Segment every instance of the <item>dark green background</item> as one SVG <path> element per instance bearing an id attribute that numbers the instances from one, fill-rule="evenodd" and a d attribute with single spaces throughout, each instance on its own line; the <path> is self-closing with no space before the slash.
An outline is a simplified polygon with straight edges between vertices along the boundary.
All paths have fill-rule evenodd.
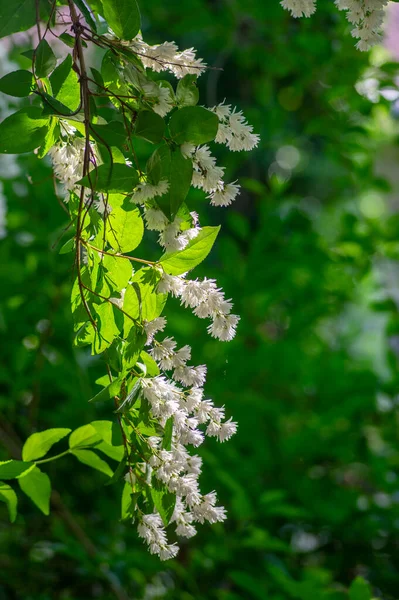
<path id="1" fill-rule="evenodd" d="M 209 65 L 220 67 L 200 76 L 201 100 L 210 106 L 225 99 L 243 111 L 263 140 L 254 153 L 227 153 L 221 145 L 214 148 L 220 164 L 226 166 L 228 180 L 239 178 L 244 190 L 230 209 L 209 208 L 201 192 L 192 192 L 189 208 L 199 211 L 202 224 L 224 226 L 212 254 L 194 275 L 216 278 L 242 318 L 236 339 L 227 345 L 208 338 L 205 325 L 170 299 L 167 307 L 170 329 L 180 344 L 191 343 L 194 362 L 208 364 L 207 393 L 240 423 L 238 433 L 228 444 L 207 441 L 200 453 L 204 458 L 203 491 L 216 490 L 230 517 L 224 525 L 202 526 L 197 537 L 183 544 L 178 559 L 164 564 L 149 555 L 136 535 L 134 526 L 120 522 L 120 487 L 104 487 L 105 477 L 66 457 L 46 469 L 62 499 L 47 519 L 20 493 L 20 514 L 14 526 L 9 525 L 5 505 L 0 504 L 0 599 L 77 600 L 114 598 L 120 583 L 130 599 L 217 600 L 259 599 L 346 600 L 348 585 L 359 574 L 372 584 L 374 597 L 392 600 L 399 597 L 398 388 L 398 351 L 397 274 L 399 223 L 392 188 L 397 167 L 397 125 L 394 112 L 383 99 L 377 106 L 357 93 L 355 84 L 366 72 L 388 83 L 396 70 L 394 63 L 369 67 L 369 56 L 356 51 L 343 14 L 338 13 L 331 2 L 322 2 L 314 19 L 294 21 L 276 0 L 172 1 L 147 0 L 142 3 L 143 35 L 149 44 L 174 39 L 181 48 L 194 46 Z M 7 235 L 0 243 L 0 329 L 2 334 L 0 380 L 0 459 L 5 460 L 32 431 L 61 426 L 72 428 L 98 418 L 110 418 L 110 406 L 86 403 L 99 390 L 93 381 L 104 372 L 102 362 L 83 349 L 72 349 L 72 325 L 68 301 L 73 275 L 72 255 L 58 255 L 59 239 L 67 220 L 55 197 L 49 164 L 26 154 L 17 160 L 21 170 L 16 177 L 2 164 L 4 194 L 7 199 Z M 285 168 L 280 148 L 295 146 L 300 161 L 292 170 Z M 12 60 L 26 68 L 20 53 L 31 46 L 28 42 L 11 50 Z M 142 257 L 158 257 L 156 246 L 149 242 L 139 248 Z M 150 596 L 155 581 L 168 589 L 163 596 Z M 352 595 L 350 600 L 367 600 L 368 596 Z M 379 65 L 381 52 L 373 55 L 374 65 Z"/>

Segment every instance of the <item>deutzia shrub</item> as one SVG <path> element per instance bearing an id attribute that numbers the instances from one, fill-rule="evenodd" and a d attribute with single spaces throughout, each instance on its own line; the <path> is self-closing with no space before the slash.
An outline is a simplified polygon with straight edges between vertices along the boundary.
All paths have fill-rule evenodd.
<path id="1" fill-rule="evenodd" d="M 383 23 L 384 15 L 384 7 L 388 4 L 388 0 L 334 0 L 338 9 L 346 12 L 347 19 L 352 26 L 352 36 L 358 39 L 356 46 L 359 50 L 364 51 L 368 50 L 374 45 L 381 42 L 381 27 Z M 282 0 L 281 5 L 291 13 L 293 17 L 311 16 L 316 11 L 316 0 Z"/>
<path id="2" fill-rule="evenodd" d="M 68 454 L 122 484 L 122 518 L 133 522 L 150 552 L 165 560 L 177 555 L 179 538 L 193 538 L 198 524 L 224 521 L 226 510 L 218 505 L 216 493 L 199 489 L 202 460 L 195 452 L 208 435 L 224 443 L 237 431 L 237 425 L 223 407 L 216 407 L 205 391 L 207 366 L 195 364 L 189 344 L 181 346 L 167 332 L 167 321 L 162 315 L 168 296 L 177 296 L 183 309 L 188 309 L 205 322 L 210 336 L 224 342 L 233 340 L 239 320 L 231 303 L 214 279 L 198 279 L 190 273 L 209 253 L 221 228 L 201 225 L 189 198 L 190 186 L 201 190 L 212 206 L 228 207 L 241 191 L 237 181 L 226 181 L 224 168 L 217 164 L 210 144 L 224 144 L 233 152 L 250 151 L 260 140 L 239 110 L 223 102 L 211 109 L 200 105 L 196 79 L 208 69 L 192 48 L 181 51 L 173 41 L 149 46 L 140 34 L 140 15 L 135 0 L 91 2 L 65 0 L 53 5 L 44 17 L 44 28 L 38 22 L 39 40 L 32 53 L 32 70 L 11 72 L 0 83 L 1 89 L 16 97 L 30 97 L 31 101 L 4 120 L 0 127 L 0 152 L 16 154 L 35 150 L 39 158 L 51 162 L 58 190 L 70 217 L 60 253 L 70 253 L 76 276 L 71 293 L 76 346 L 90 346 L 92 355 L 101 355 L 107 368 L 98 383 L 103 389 L 90 401 L 108 403 L 111 421 L 94 421 L 75 430 L 54 429 L 32 434 L 22 449 L 22 461 L 12 460 L 0 464 L 0 479 L 17 479 L 20 487 L 47 515 L 51 484 L 41 465 Z M 58 61 L 47 39 L 61 9 L 73 25 L 58 38 L 66 44 L 66 57 Z M 158 242 L 151 260 L 133 255 L 146 232 L 154 232 Z M 101 70 L 90 65 L 90 44 L 102 49 Z M 53 444 L 69 436 L 67 449 L 60 454 L 47 456 Z M 174 85 L 160 77 L 164 71 L 175 78 Z M 117 462 L 113 470 L 102 455 Z M 10 487 L 9 497 L 14 501 L 15 491 Z"/>

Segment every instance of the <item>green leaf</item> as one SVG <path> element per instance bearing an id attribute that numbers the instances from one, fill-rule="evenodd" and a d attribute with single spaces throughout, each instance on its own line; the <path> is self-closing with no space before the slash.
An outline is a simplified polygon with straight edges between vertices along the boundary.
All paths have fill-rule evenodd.
<path id="1" fill-rule="evenodd" d="M 43 143 L 39 149 L 38 154 L 38 158 L 43 158 L 49 151 L 54 145 L 60 137 L 60 128 L 59 124 L 58 119 L 54 118 L 50 118 L 50 124 L 48 129 Z"/>
<path id="2" fill-rule="evenodd" d="M 136 272 L 132 280 L 132 285 L 137 284 L 136 292 L 139 297 L 139 318 L 142 320 L 151 321 L 161 314 L 167 299 L 167 294 L 159 294 L 156 292 L 156 288 L 158 281 L 158 274 L 151 267 L 144 267 Z M 126 294 L 125 296 L 124 308 L 126 304 Z M 130 314 L 131 314 L 128 309 L 125 310 Z"/>
<path id="3" fill-rule="evenodd" d="M 133 270 L 131 261 L 128 259 L 103 254 L 101 263 L 100 263 L 105 270 L 105 277 L 113 291 L 120 291 L 127 286 L 128 283 L 132 276 Z"/>
<path id="4" fill-rule="evenodd" d="M 59 251 L 59 254 L 66 254 L 73 251 L 75 247 L 75 237 L 73 237 L 65 242 L 62 246 Z"/>
<path id="5" fill-rule="evenodd" d="M 92 421 L 91 424 L 101 437 L 106 443 L 115 447 L 121 446 L 122 442 L 122 436 L 120 426 L 115 422 L 107 420 L 99 420 L 95 421 Z"/>
<path id="6" fill-rule="evenodd" d="M 211 111 L 202 107 L 192 106 L 185 106 L 172 114 L 169 123 L 169 127 L 172 138 L 178 145 L 187 142 L 196 145 L 202 144 L 214 140 L 217 133 L 219 123 L 217 115 Z"/>
<path id="7" fill-rule="evenodd" d="M 134 168 L 119 163 L 115 163 L 111 165 L 100 165 L 97 169 L 92 171 L 89 175 L 78 181 L 76 185 L 81 185 L 92 189 L 98 192 L 119 192 L 132 193 L 139 180 L 137 172 Z"/>
<path id="8" fill-rule="evenodd" d="M 205 227 L 201 230 L 196 238 L 192 239 L 184 250 L 165 254 L 161 257 L 160 262 L 166 273 L 173 275 L 179 275 L 191 270 L 205 259 L 209 253 L 215 241 L 220 229 L 220 226 L 216 227 Z"/>
<path id="9" fill-rule="evenodd" d="M 104 16 L 110 27 L 119 38 L 126 40 L 131 40 L 136 36 L 139 31 L 141 26 L 139 9 L 136 0 L 103 0 Z"/>
<path id="10" fill-rule="evenodd" d="M 17 514 L 17 502 L 18 504 L 17 496 L 12 488 L 8 485 L 0 481 L 0 501 L 6 503 L 9 515 L 10 521 L 13 522 L 15 521 Z"/>
<path id="11" fill-rule="evenodd" d="M 120 253 L 128 253 L 135 249 L 140 243 L 143 237 L 144 231 L 144 224 L 139 209 L 125 200 L 123 207 L 117 197 L 110 195 L 109 200 L 112 210 L 109 216 L 107 224 L 106 235 L 107 240 L 114 250 Z"/>
<path id="12" fill-rule="evenodd" d="M 22 450 L 22 457 L 24 461 L 33 461 L 45 456 L 52 446 L 70 433 L 72 429 L 66 428 L 53 428 L 32 434 L 26 441 Z"/>
<path id="13" fill-rule="evenodd" d="M 59 39 L 67 45 L 72 48 L 74 48 L 75 44 L 75 38 L 66 32 L 63 33 L 59 35 Z"/>
<path id="14" fill-rule="evenodd" d="M 163 137 L 165 128 L 165 122 L 158 114 L 151 111 L 143 111 L 138 114 L 134 129 L 134 135 L 144 139 L 152 143 L 160 143 Z"/>
<path id="15" fill-rule="evenodd" d="M 133 517 L 135 509 L 135 505 L 137 500 L 138 494 L 132 492 L 132 485 L 130 481 L 125 482 L 122 494 L 121 505 L 121 521 Z"/>
<path id="16" fill-rule="evenodd" d="M 22 109 L 12 114 L 3 121 L 0 125 L 0 153 L 17 154 L 32 151 L 44 142 L 49 126 L 49 117 L 43 117 L 41 109 L 37 107 L 30 106 Z"/>
<path id="17" fill-rule="evenodd" d="M 94 310 L 97 315 L 96 324 L 97 322 L 97 328 L 95 331 L 95 337 L 92 349 L 93 353 L 98 354 L 102 352 L 111 345 L 115 337 L 118 335 L 119 331 L 114 318 L 113 304 L 107 301 L 101 304 L 93 306 Z"/>
<path id="18" fill-rule="evenodd" d="M 113 484 L 117 482 L 125 475 L 127 468 L 127 461 L 126 456 L 123 456 L 123 457 L 117 468 L 114 472 L 110 480 L 106 482 L 106 486 L 112 485 Z"/>
<path id="19" fill-rule="evenodd" d="M 168 191 L 162 197 L 156 197 L 157 204 L 169 219 L 173 219 L 188 194 L 191 185 L 193 168 L 191 160 L 184 157 L 181 152 L 180 148 L 176 147 L 171 150 L 168 146 L 164 145 L 157 149 L 150 158 L 147 164 L 148 177 L 152 183 L 157 184 L 162 179 L 166 179 L 169 183 Z"/>
<path id="20" fill-rule="evenodd" d="M 92 30 L 96 32 L 97 30 L 96 23 L 91 14 L 84 1 L 85 0 L 74 0 L 75 3 L 79 9 L 82 13 L 87 23 Z"/>
<path id="21" fill-rule="evenodd" d="M 89 402 L 94 402 L 107 401 L 111 399 L 115 396 L 119 394 L 121 387 L 123 379 L 120 377 L 111 382 L 108 386 L 101 390 L 99 393 L 89 400 Z"/>
<path id="22" fill-rule="evenodd" d="M 132 326 L 126 338 L 126 344 L 123 357 L 124 363 L 124 367 L 126 370 L 130 369 L 135 365 L 146 342 L 147 336 L 141 327 Z M 125 322 L 125 335 L 126 333 L 126 324 Z"/>
<path id="23" fill-rule="evenodd" d="M 197 104 L 199 99 L 199 92 L 196 84 L 197 76 L 191 74 L 187 74 L 179 81 L 176 90 L 176 97 L 179 107 L 188 106 L 193 106 Z"/>
<path id="24" fill-rule="evenodd" d="M 151 493 L 151 497 L 154 503 L 154 505 L 161 517 L 165 527 L 168 525 L 173 514 L 176 502 L 176 495 L 168 490 L 157 482 L 153 481 L 153 485 L 150 489 Z"/>
<path id="25" fill-rule="evenodd" d="M 143 351 L 142 351 L 139 358 L 141 362 L 145 366 L 146 370 L 146 374 L 150 377 L 154 377 L 160 374 L 160 371 L 158 366 L 156 362 L 147 352 Z"/>
<path id="26" fill-rule="evenodd" d="M 0 91 L 8 95 L 16 97 L 24 97 L 29 95 L 35 88 L 35 82 L 32 73 L 26 70 L 18 70 L 7 74 L 0 79 Z"/>
<path id="27" fill-rule="evenodd" d="M 96 449 L 102 452 L 110 458 L 119 462 L 121 461 L 124 455 L 124 449 L 123 445 L 115 446 L 111 445 L 104 441 L 103 441 L 96 445 Z"/>
<path id="28" fill-rule="evenodd" d="M 124 127 L 122 123 L 118 121 L 112 121 L 104 125 L 91 125 L 91 134 L 95 140 L 101 144 L 111 146 L 121 147 L 126 144 L 127 140 L 127 135 Z"/>
<path id="29" fill-rule="evenodd" d="M 7 461 L 0 461 L 0 479 L 4 480 L 13 479 L 17 479 L 21 477 L 25 477 L 35 466 L 35 465 L 29 462 L 25 462 L 17 460 L 9 460 Z"/>
<path id="30" fill-rule="evenodd" d="M 0 38 L 21 31 L 25 31 L 35 25 L 36 21 L 36 10 L 35 3 L 30 0 L 15 0 L 11 1 L 5 0 L 1 0 L 0 5 Z M 49 13 L 49 9 L 50 5 L 44 1 L 41 1 L 40 6 L 40 15 L 43 20 L 47 20 Z"/>
<path id="31" fill-rule="evenodd" d="M 101 440 L 101 436 L 99 435 L 97 431 L 91 424 L 87 424 L 78 428 L 72 432 L 69 438 L 69 448 L 72 449 L 84 446 L 88 446 L 92 445 Z"/>
<path id="32" fill-rule="evenodd" d="M 100 458 L 96 453 L 91 450 L 76 450 L 78 449 L 70 451 L 78 460 L 84 464 L 93 468 L 101 472 L 110 477 L 112 477 L 113 473 L 110 467 L 107 462 Z"/>
<path id="33" fill-rule="evenodd" d="M 47 41 L 43 38 L 39 43 L 35 51 L 35 55 L 34 66 L 35 73 L 38 78 L 43 78 L 50 74 L 56 66 L 57 62 L 56 58 L 52 50 Z"/>
<path id="34" fill-rule="evenodd" d="M 77 74 L 72 68 L 72 58 L 69 54 L 62 63 L 56 67 L 50 77 L 50 81 L 54 98 L 60 102 L 65 106 L 72 111 L 76 111 L 80 104 L 80 87 Z"/>
<path id="35" fill-rule="evenodd" d="M 45 515 L 49 515 L 50 509 L 51 483 L 49 477 L 36 466 L 35 468 L 24 477 L 18 480 L 19 485 L 21 489 L 33 502 Z"/>
<path id="36" fill-rule="evenodd" d="M 162 448 L 168 451 L 172 450 L 171 449 L 173 430 L 173 425 L 174 421 L 173 417 L 169 417 L 166 422 L 164 429 L 164 434 L 162 444 Z"/>
<path id="37" fill-rule="evenodd" d="M 369 584 L 361 577 L 357 577 L 352 583 L 349 590 L 349 596 L 350 600 L 371 600 L 371 592 Z"/>

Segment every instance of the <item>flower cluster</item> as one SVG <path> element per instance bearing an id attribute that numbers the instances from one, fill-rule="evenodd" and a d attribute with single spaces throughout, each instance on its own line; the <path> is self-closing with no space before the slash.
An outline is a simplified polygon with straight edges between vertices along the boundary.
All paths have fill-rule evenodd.
<path id="1" fill-rule="evenodd" d="M 205 71 L 206 66 L 202 59 L 197 59 L 193 48 L 187 49 L 183 51 L 179 51 L 177 45 L 173 42 L 165 42 L 161 44 L 151 46 L 144 42 L 140 34 L 129 44 L 134 52 L 139 56 L 144 66 L 156 72 L 167 71 L 171 72 L 175 77 L 182 78 L 188 74 L 199 75 Z"/>
<path id="2" fill-rule="evenodd" d="M 383 8 L 388 4 L 388 0 L 335 0 L 335 4 L 339 10 L 347 11 L 347 19 L 350 24 L 354 26 L 352 30 L 352 36 L 358 39 L 356 46 L 360 51 L 365 51 L 381 41 L 381 36 L 380 31 L 384 17 L 384 12 Z M 285 9 L 289 10 L 294 17 L 310 16 L 316 11 L 316 4 L 315 0 L 282 0 L 281 4 Z"/>
<path id="3" fill-rule="evenodd" d="M 211 109 L 217 114 L 219 121 L 219 126 L 215 142 L 225 144 L 232 151 L 250 151 L 258 145 L 259 141 L 259 135 L 253 133 L 253 127 L 248 124 L 242 112 L 232 109 L 230 105 L 226 105 L 223 103 L 216 106 Z"/>
<path id="4" fill-rule="evenodd" d="M 151 346 L 150 352 L 161 370 L 171 372 L 171 378 L 161 374 L 152 378 L 142 377 L 139 381 L 142 397 L 148 402 L 151 415 L 165 428 L 169 419 L 173 418 L 173 433 L 170 450 L 163 449 L 163 436 L 152 436 L 146 441 L 151 450 L 150 459 L 142 468 L 154 486 L 158 482 L 166 486 L 167 490 L 176 497 L 174 511 L 170 521 L 176 525 L 176 534 L 180 537 L 192 538 L 196 533 L 194 523 L 215 523 L 226 518 L 225 508 L 216 505 L 217 499 L 215 491 L 204 495 L 200 491 L 198 479 L 201 472 L 202 462 L 200 457 L 189 453 L 187 446 L 197 447 L 204 442 L 204 435 L 215 438 L 221 442 L 229 439 L 237 431 L 237 424 L 230 419 L 225 419 L 224 408 L 217 408 L 210 399 L 204 399 L 204 386 L 206 374 L 206 365 L 196 367 L 187 365 L 191 357 L 191 348 L 187 345 L 177 350 L 174 338 L 168 337 L 159 342 L 154 339 L 154 335 L 165 328 L 166 320 L 162 317 L 146 324 L 147 345 Z M 167 542 L 166 532 L 158 512 L 139 517 L 138 533 L 148 543 L 150 552 L 158 554 L 162 561 L 175 556 L 179 546 Z"/>
<path id="5" fill-rule="evenodd" d="M 200 318 L 210 318 L 212 321 L 208 327 L 208 331 L 211 336 L 222 341 L 231 341 L 235 335 L 237 325 L 239 321 L 239 316 L 231 314 L 232 304 L 231 300 L 226 300 L 223 291 L 217 287 L 216 281 L 212 279 L 197 280 L 187 280 L 182 276 L 173 276 L 163 272 L 158 287 L 158 293 L 171 293 L 174 297 L 179 297 L 182 305 L 191 308 L 196 316 Z"/>
<path id="6" fill-rule="evenodd" d="M 202 494 L 198 481 L 202 466 L 202 459 L 191 451 L 210 436 L 223 443 L 237 431 L 237 424 L 225 416 L 225 407 L 217 407 L 205 395 L 206 365 L 191 365 L 191 346 L 178 347 L 175 339 L 167 334 L 157 337 L 166 327 L 166 320 L 156 308 L 168 294 L 179 298 L 181 305 L 190 308 L 200 319 L 209 319 L 208 333 L 221 341 L 231 341 L 235 335 L 239 317 L 231 313 L 232 303 L 213 279 L 189 279 L 184 275 L 169 275 L 161 260 L 155 263 L 128 255 L 140 242 L 139 231 L 157 231 L 158 241 L 168 258 L 187 249 L 201 233 L 198 214 L 188 209 L 188 203 L 173 204 L 173 186 L 179 172 L 169 176 L 172 160 L 163 159 L 172 147 L 186 167 L 186 189 L 192 186 L 203 191 L 213 206 L 229 206 L 241 190 L 237 182 L 225 183 L 225 169 L 217 165 L 208 144 L 195 145 L 197 135 L 177 147 L 174 137 L 169 141 L 165 122 L 157 140 L 165 153 L 156 148 L 145 170 L 132 150 L 132 155 L 123 143 L 119 149 L 119 170 L 127 174 L 127 183 L 117 177 L 112 182 L 112 170 L 99 192 L 84 188 L 86 226 L 80 232 L 82 240 L 75 240 L 76 249 L 84 254 L 84 278 L 81 272 L 76 289 L 84 292 L 81 315 L 91 314 L 88 323 L 77 322 L 83 343 L 91 343 L 93 353 L 98 354 L 114 343 L 120 353 L 120 371 L 114 362 L 108 369 L 121 382 L 120 393 L 116 398 L 123 435 L 128 472 L 124 479 L 131 501 L 129 514 L 137 524 L 138 534 L 148 545 L 149 551 L 164 560 L 176 557 L 178 545 L 168 541 L 166 529 L 169 523 L 174 525 L 177 536 L 188 538 L 196 535 L 196 523 L 215 523 L 226 519 L 226 510 L 217 504 L 216 492 Z M 113 104 L 118 110 L 127 97 L 134 105 L 133 128 L 142 111 L 156 132 L 160 119 L 176 108 L 182 108 L 172 87 L 166 82 L 151 80 L 144 69 L 132 67 L 122 53 L 117 72 L 123 92 L 119 99 L 116 90 Z M 89 170 L 102 166 L 100 143 L 66 125 L 65 133 L 50 151 L 55 174 L 67 192 L 79 195 L 81 188 L 75 184 L 83 177 L 83 163 L 89 164 Z M 150 47 L 139 34 L 131 41 L 122 41 L 108 34 L 107 41 L 126 54 L 133 51 L 146 69 L 170 72 L 180 79 L 187 75 L 199 75 L 207 68 L 191 48 L 181 52 L 172 41 Z M 240 111 L 222 103 L 209 110 L 207 118 L 212 124 L 210 134 L 203 140 L 224 144 L 232 151 L 249 151 L 258 144 L 259 139 Z M 161 495 L 169 504 L 169 513 L 165 515 L 158 500 Z M 151 264 L 134 272 L 130 261 Z M 130 238 L 130 223 L 136 223 L 136 232 Z M 202 115 L 206 110 L 202 107 L 193 109 Z M 89 138 L 89 161 L 85 154 Z M 159 315 L 147 320 L 144 314 Z M 103 335 L 101 328 L 110 324 Z M 120 319 L 112 321 L 115 312 Z M 90 326 L 95 325 L 90 339 Z"/>

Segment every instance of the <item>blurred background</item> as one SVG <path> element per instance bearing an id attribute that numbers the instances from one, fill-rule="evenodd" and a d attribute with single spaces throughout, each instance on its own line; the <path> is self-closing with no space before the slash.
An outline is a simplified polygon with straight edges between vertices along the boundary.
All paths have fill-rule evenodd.
<path id="1" fill-rule="evenodd" d="M 181 48 L 194 46 L 209 65 L 219 67 L 200 77 L 201 98 L 210 106 L 225 100 L 243 111 L 263 140 L 255 152 L 229 154 L 219 145 L 213 150 L 227 170 L 227 180 L 239 179 L 244 190 L 229 210 L 209 207 L 202 194 L 194 190 L 188 203 L 200 213 L 202 224 L 224 226 L 214 250 L 195 275 L 216 278 L 242 318 L 236 339 L 228 345 L 211 340 L 203 323 L 168 300 L 169 332 L 182 344 L 192 344 L 194 364 L 208 363 L 207 394 L 240 424 L 237 436 L 223 446 L 210 439 L 200 450 L 204 460 L 203 490 L 216 490 L 230 517 L 224 525 L 203 526 L 195 539 L 186 542 L 176 560 L 164 563 L 149 555 L 130 524 L 119 522 L 121 486 L 104 486 L 106 477 L 68 458 L 49 464 L 47 471 L 59 493 L 49 519 L 19 493 L 20 513 L 15 524 L 10 526 L 5 504 L 0 503 L 0 599 L 65 600 L 111 599 L 250 600 L 368 600 L 367 590 L 349 593 L 347 588 L 359 574 L 370 583 L 374 598 L 399 599 L 399 284 L 399 172 L 398 11 L 388 11 L 386 44 L 368 54 L 356 51 L 344 13 L 338 13 L 332 2 L 321 2 L 313 19 L 293 20 L 276 0 L 186 0 L 147 0 L 142 3 L 143 35 L 148 44 L 175 40 Z M 73 332 L 69 301 L 73 272 L 71 255 L 58 255 L 66 216 L 55 196 L 50 166 L 33 155 L 2 156 L 0 199 L 0 334 L 0 459 L 5 461 L 31 432 L 49 427 L 76 427 L 94 419 L 109 418 L 109 406 L 86 403 L 99 390 L 93 381 L 104 373 L 104 365 L 87 350 L 72 348 Z M 32 47 L 32 32 L 1 42 L 1 72 L 29 66 L 21 53 Z M 1 95 L 1 118 L 12 110 L 14 99 Z M 151 241 L 140 247 L 142 257 L 159 256 Z"/>

